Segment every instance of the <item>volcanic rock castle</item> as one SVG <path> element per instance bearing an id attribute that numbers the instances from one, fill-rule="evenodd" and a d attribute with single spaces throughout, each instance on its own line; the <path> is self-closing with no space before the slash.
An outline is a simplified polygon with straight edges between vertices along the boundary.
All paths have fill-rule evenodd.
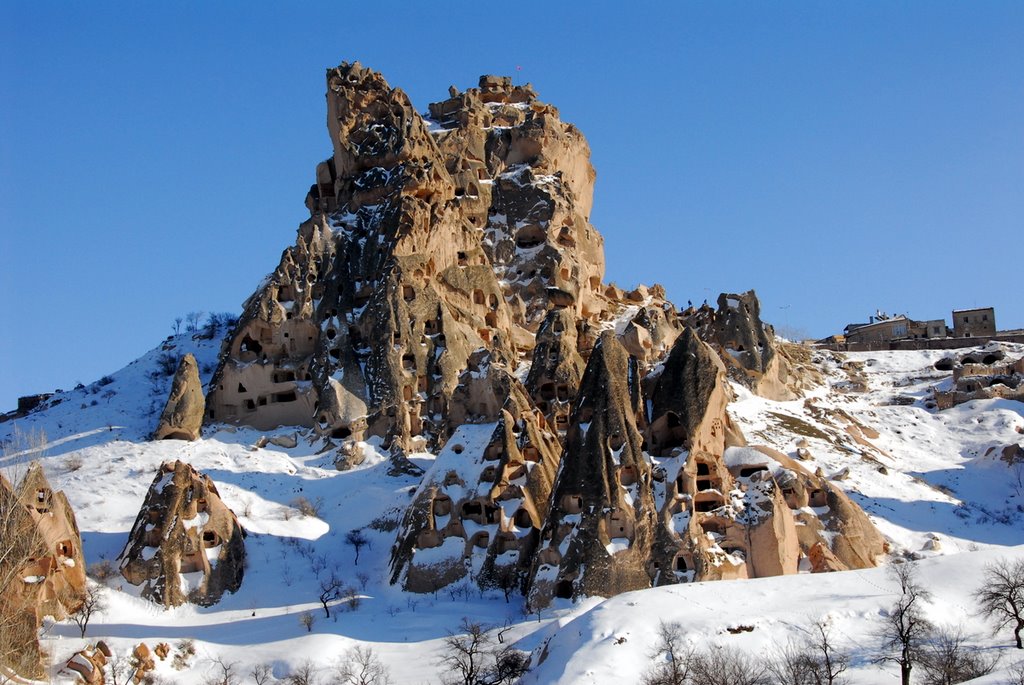
<path id="1" fill-rule="evenodd" d="M 358 442 L 374 435 L 397 456 L 425 448 L 440 452 L 405 513 L 392 554 L 392 581 L 416 592 L 429 592 L 467 577 L 481 585 L 522 591 L 538 607 L 557 597 L 606 594 L 689 580 L 750 577 L 871 566 L 885 543 L 861 510 L 834 486 L 778 453 L 749 446 L 726 412 L 732 379 L 771 399 L 791 399 L 816 382 L 797 349 L 778 344 L 770 327 L 761 322 L 755 293 L 722 294 L 717 306 L 678 311 L 658 285 L 625 291 L 604 283 L 603 240 L 589 221 L 595 176 L 585 138 L 527 85 L 514 85 L 506 77 L 483 76 L 477 86 L 429 106 L 429 116 L 417 113 L 404 93 L 356 62 L 327 71 L 327 110 L 334 155 L 320 164 L 305 203 L 311 213 L 277 267 L 245 304 L 243 316 L 226 343 L 205 404 L 206 422 L 243 424 L 265 429 L 291 424 L 313 428 L 345 462 Z"/>

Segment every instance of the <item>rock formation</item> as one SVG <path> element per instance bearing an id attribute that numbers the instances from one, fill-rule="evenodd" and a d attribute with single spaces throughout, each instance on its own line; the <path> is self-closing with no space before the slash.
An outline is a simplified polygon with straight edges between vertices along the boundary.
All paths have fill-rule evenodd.
<path id="1" fill-rule="evenodd" d="M 655 536 L 655 507 L 651 486 L 651 466 L 643 451 L 642 430 L 645 426 L 638 361 L 627 354 L 613 330 L 601 334 L 586 367 L 566 437 L 564 453 L 552 499 L 551 511 L 541 535 L 541 548 L 535 559 L 530 581 L 530 603 L 543 606 L 553 596 L 610 595 L 651 586 L 646 566 Z"/>
<path id="2" fill-rule="evenodd" d="M 799 373 L 791 356 L 794 346 L 784 344 L 776 339 L 773 328 L 760 319 L 760 303 L 755 292 L 751 290 L 741 294 L 721 293 L 717 301 L 718 310 L 712 310 L 706 303 L 698 309 L 691 308 L 682 315 L 683 323 L 694 327 L 702 338 L 716 349 L 727 367 L 730 379 L 748 387 L 756 394 L 774 400 L 790 400 L 798 398 L 807 386 L 820 384 L 819 375 L 805 368 Z"/>
<path id="3" fill-rule="evenodd" d="M 225 591 L 236 592 L 241 584 L 245 561 L 244 532 L 231 510 L 221 501 L 215 485 L 210 478 L 197 472 L 186 462 L 177 461 L 163 463 L 149 490 L 120 558 L 122 574 L 129 583 L 142 587 L 142 595 L 169 608 L 189 602 L 206 606 L 216 603 Z"/>
<path id="4" fill-rule="evenodd" d="M 192 354 L 186 354 L 181 360 L 174 376 L 171 389 L 157 427 L 152 436 L 154 440 L 170 439 L 195 440 L 199 438 L 204 416 L 205 401 L 197 363 Z"/>
<path id="5" fill-rule="evenodd" d="M 792 469 L 767 461 L 732 464 L 729 449 L 744 449 L 745 441 L 725 412 L 731 393 L 726 376 L 769 398 L 794 399 L 808 381 L 798 370 L 798 353 L 776 343 L 772 329 L 761 321 L 756 294 L 722 295 L 717 312 L 708 306 L 679 313 L 658 285 L 626 291 L 603 283 L 603 239 L 589 223 L 594 178 L 586 140 L 528 85 L 515 85 L 506 77 L 482 76 L 477 86 L 429 106 L 429 116 L 417 114 L 405 94 L 356 62 L 328 70 L 327 118 L 334 154 L 319 165 L 306 202 L 310 214 L 278 266 L 246 303 L 242 318 L 224 347 L 207 402 L 207 421 L 247 424 L 263 430 L 282 425 L 312 426 L 323 437 L 341 442 L 335 462 L 342 469 L 359 462 L 359 441 L 378 436 L 399 471 L 404 452 L 426 448 L 440 451 L 408 505 L 391 555 L 391 582 L 425 593 L 456 582 L 524 591 L 535 606 L 557 597 L 609 594 L 667 583 L 794 573 L 811 548 L 843 526 L 848 543 L 815 548 L 818 567 L 872 565 L 875 548 L 854 530 L 861 522 L 841 499 L 795 514 L 783 480 Z M 807 514 L 817 534 L 798 535 L 798 517 Z"/>
<path id="6" fill-rule="evenodd" d="M 958 359 L 947 357 L 936 362 L 935 367 L 940 370 L 952 370 L 954 387 L 950 390 L 935 390 L 934 394 L 936 405 L 940 411 L 971 400 L 1000 398 L 1024 401 L 1024 357 L 1013 360 L 1007 359 L 1005 351 L 995 343 L 964 354 Z"/>
<path id="7" fill-rule="evenodd" d="M 33 464 L 15 488 L 0 474 L 0 537 L 4 544 L 4 554 L 0 556 L 0 673 L 5 669 L 24 677 L 34 679 L 41 678 L 45 672 L 37 636 L 43 617 L 49 615 L 60 621 L 78 609 L 85 596 L 86 580 L 81 538 L 73 512 L 63 492 L 54 492 L 38 464 Z"/>
<path id="8" fill-rule="evenodd" d="M 354 63 L 328 70 L 328 126 L 335 152 L 320 165 L 306 202 L 311 214 L 274 272 L 245 305 L 245 311 L 225 349 L 208 398 L 207 420 L 249 424 L 265 430 L 283 424 L 309 426 L 341 440 L 377 435 L 406 449 L 418 435 L 432 445 L 442 445 L 463 417 L 486 416 L 486 412 L 455 397 L 461 376 L 484 354 L 489 368 L 514 367 L 534 345 L 533 335 L 553 302 L 572 310 L 573 317 L 595 317 L 602 310 L 603 240 L 588 223 L 594 176 L 585 139 L 573 126 L 560 122 L 556 109 L 539 101 L 530 86 L 513 86 L 507 77 L 481 77 L 480 86 L 430 106 L 431 120 L 419 115 L 401 90 L 391 88 L 380 75 Z"/>
<path id="9" fill-rule="evenodd" d="M 470 575 L 482 587 L 499 587 L 507 592 L 521 587 L 547 513 L 561 452 L 557 436 L 548 428 L 544 416 L 531 405 L 523 387 L 514 379 L 509 379 L 508 397 L 496 424 L 459 426 L 424 477 L 405 514 L 392 557 L 392 583 L 401 582 L 405 589 L 417 592 L 431 592 Z"/>

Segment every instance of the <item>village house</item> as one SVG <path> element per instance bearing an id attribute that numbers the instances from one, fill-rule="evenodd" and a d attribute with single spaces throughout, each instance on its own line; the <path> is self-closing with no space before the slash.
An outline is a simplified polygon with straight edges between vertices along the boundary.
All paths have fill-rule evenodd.
<path id="1" fill-rule="evenodd" d="M 995 321 L 994 308 L 990 307 L 958 310 L 952 311 L 953 337 L 976 337 L 993 336 L 997 332 Z"/>

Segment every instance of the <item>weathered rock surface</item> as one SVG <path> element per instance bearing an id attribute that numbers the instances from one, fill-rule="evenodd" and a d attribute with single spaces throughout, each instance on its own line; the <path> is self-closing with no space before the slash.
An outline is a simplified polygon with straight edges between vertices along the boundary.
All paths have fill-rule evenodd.
<path id="1" fill-rule="evenodd" d="M 177 461 L 163 464 L 148 492 L 125 547 L 120 556 L 121 572 L 127 581 L 142 588 L 142 595 L 169 608 L 189 602 L 205 606 L 216 603 L 225 591 L 234 592 L 240 587 L 244 569 L 245 552 L 244 541 L 245 533 L 234 514 L 221 500 L 214 484 L 210 478 L 197 472 L 188 463 Z"/>
<path id="2" fill-rule="evenodd" d="M 74 514 L 63 491 L 54 492 L 38 464 L 33 464 L 15 488 L 0 474 L 0 537 L 3 541 L 4 554 L 0 555 L 0 612 L 4 643 L 16 647 L 13 651 L 0 651 L 0 669 L 7 669 L 26 678 L 39 679 L 45 674 L 37 636 L 43 617 L 48 615 L 60 620 L 77 610 L 85 596 L 86 580 L 81 538 Z"/>
<path id="3" fill-rule="evenodd" d="M 816 543 L 832 541 L 817 567 L 873 564 L 873 527 L 850 501 L 824 494 L 812 513 L 799 508 L 784 481 L 816 478 L 751 449 L 726 412 L 732 379 L 772 399 L 793 399 L 814 380 L 805 348 L 778 344 L 753 292 L 721 295 L 717 306 L 678 312 L 658 284 L 627 290 L 603 283 L 603 240 L 589 222 L 595 175 L 584 136 L 525 85 L 514 85 L 507 77 L 483 76 L 477 86 L 429 106 L 429 117 L 417 113 L 404 93 L 356 62 L 328 70 L 327 110 L 333 155 L 319 165 L 306 203 L 310 214 L 273 273 L 246 302 L 243 316 L 224 348 L 207 400 L 207 420 L 251 425 L 263 430 L 282 425 L 311 426 L 330 441 L 338 468 L 350 468 L 363 458 L 359 442 L 375 436 L 391 454 L 393 473 L 415 472 L 405 453 L 423 448 L 441 450 L 407 507 L 391 556 L 391 582 L 425 593 L 458 581 L 524 592 L 537 607 L 556 597 L 607 595 L 665 583 L 794 573 Z"/>
<path id="4" fill-rule="evenodd" d="M 400 582 L 407 591 L 431 592 L 470 575 L 480 587 L 497 587 L 508 591 L 520 589 L 545 519 L 561 453 L 557 437 L 547 426 L 543 415 L 533 407 L 521 384 L 510 378 L 508 396 L 496 425 L 464 425 L 457 429 L 422 481 L 406 511 L 392 555 L 392 583 Z"/>
<path id="5" fill-rule="evenodd" d="M 946 391 L 934 390 L 935 405 L 941 410 L 947 409 L 962 403 L 978 399 L 989 399 L 998 398 L 1024 401 L 1024 357 L 1013 360 L 1007 359 L 1005 351 L 995 343 L 962 355 L 959 359 L 945 358 L 936 363 L 936 369 L 953 371 L 954 389 Z"/>
<path id="6" fill-rule="evenodd" d="M 205 407 L 205 400 L 197 362 L 192 354 L 186 354 L 181 360 L 174 377 L 169 395 L 157 427 L 152 436 L 154 440 L 170 439 L 195 440 L 199 438 L 203 422 Z"/>
<path id="7" fill-rule="evenodd" d="M 541 548 L 535 559 L 530 581 L 529 600 L 532 605 L 545 605 L 552 597 L 605 596 L 651 586 L 647 563 L 654 540 L 656 523 L 654 498 L 650 487 L 652 467 L 643 452 L 642 430 L 645 426 L 638 361 L 628 355 L 612 330 L 602 334 L 589 359 L 573 412 L 548 518 L 541 535 Z"/>
<path id="8" fill-rule="evenodd" d="M 803 355 L 800 346 L 788 345 L 776 339 L 773 328 L 760 319 L 760 303 L 755 292 L 751 290 L 744 293 L 723 293 L 718 296 L 717 311 L 705 305 L 697 309 L 691 308 L 682 315 L 683 322 L 697 330 L 701 338 L 713 346 L 726 364 L 731 379 L 748 387 L 756 394 L 774 400 L 789 400 L 798 398 L 806 388 L 821 384 L 820 374 L 800 365 L 797 358 Z"/>
<path id="9" fill-rule="evenodd" d="M 466 406 L 467 397 L 455 397 L 463 378 L 483 352 L 490 368 L 511 367 L 534 346 L 533 335 L 553 303 L 571 310 L 574 317 L 597 317 L 605 305 L 600 291 L 603 266 L 602 238 L 588 223 L 594 176 L 585 139 L 573 126 L 561 122 L 555 108 L 538 101 L 530 86 L 515 86 L 505 77 L 481 77 L 480 86 L 430 106 L 430 121 L 417 113 L 402 90 L 391 88 L 382 76 L 355 63 L 328 70 L 328 126 L 335 154 L 317 167 L 317 181 L 306 200 L 312 217 L 300 226 L 297 243 L 286 251 L 277 269 L 246 304 L 241 321 L 226 346 L 208 398 L 208 420 L 249 424 L 264 429 L 284 424 L 310 426 L 337 438 L 379 436 L 406 449 L 417 435 L 439 447 L 462 421 L 495 414 L 505 398 L 485 407 Z"/>

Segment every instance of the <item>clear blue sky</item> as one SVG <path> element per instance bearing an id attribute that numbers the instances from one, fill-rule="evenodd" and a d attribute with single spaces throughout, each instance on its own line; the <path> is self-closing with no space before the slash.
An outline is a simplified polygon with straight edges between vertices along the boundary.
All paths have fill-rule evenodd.
<path id="1" fill-rule="evenodd" d="M 471 87 L 481 73 L 520 74 L 588 136 L 598 177 L 593 222 L 606 238 L 607 278 L 623 285 L 660 281 L 679 304 L 754 287 L 762 297 L 764 318 L 822 337 L 881 308 L 921 318 L 948 317 L 950 309 L 993 304 L 1000 327 L 1024 327 L 1020 260 L 1024 223 L 1024 2 L 901 2 L 551 3 L 65 3 L 4 1 L 0 6 L 0 283 L 6 313 L 0 328 L 0 410 L 13 408 L 16 396 L 86 383 L 119 368 L 163 340 L 176 316 L 194 310 L 235 312 L 293 239 L 316 163 L 331 153 L 325 127 L 324 68 L 358 58 L 407 91 L 419 109 L 446 96 L 448 86 Z"/>

